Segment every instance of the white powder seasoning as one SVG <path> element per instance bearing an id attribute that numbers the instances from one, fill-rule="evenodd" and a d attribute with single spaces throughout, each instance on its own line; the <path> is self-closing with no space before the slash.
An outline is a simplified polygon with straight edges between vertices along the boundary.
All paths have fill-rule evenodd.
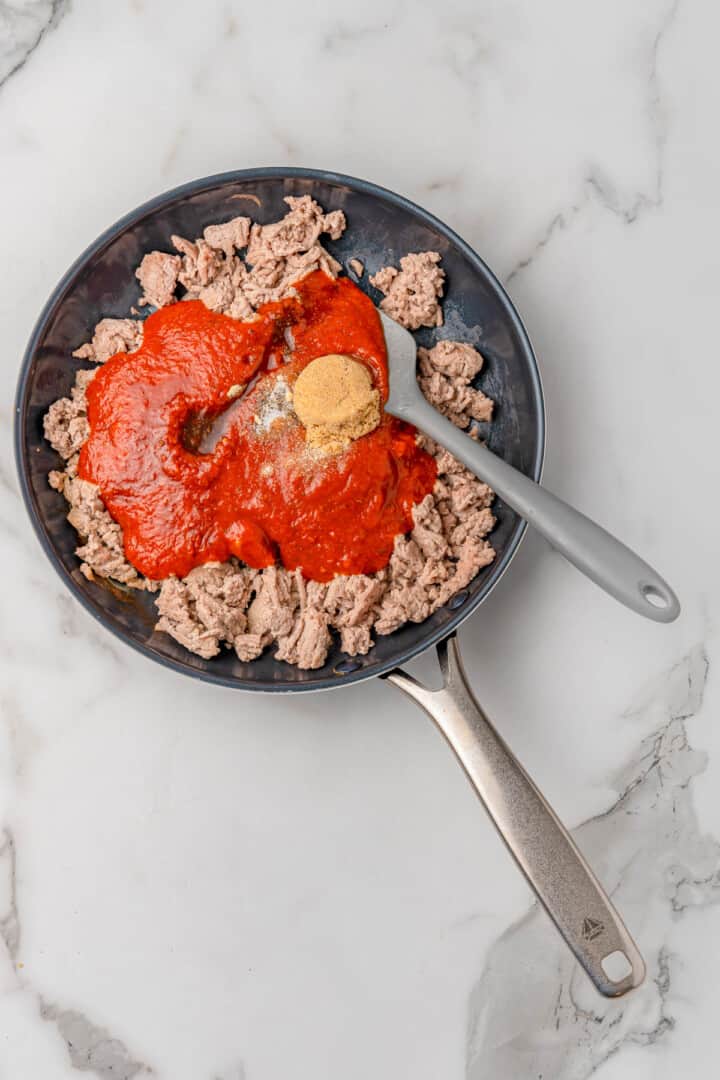
<path id="1" fill-rule="evenodd" d="M 262 399 L 252 422 L 257 433 L 267 433 L 276 421 L 284 419 L 291 415 L 293 411 L 292 396 L 289 385 L 283 376 L 278 376 L 267 393 Z"/>

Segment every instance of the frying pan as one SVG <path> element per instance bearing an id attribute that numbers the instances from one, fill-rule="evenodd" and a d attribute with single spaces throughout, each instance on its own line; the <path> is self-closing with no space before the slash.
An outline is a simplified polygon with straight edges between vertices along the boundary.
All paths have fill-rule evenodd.
<path id="1" fill-rule="evenodd" d="M 32 333 L 21 369 L 16 402 L 16 455 L 23 497 L 41 545 L 68 588 L 94 617 L 127 644 L 167 667 L 202 680 L 244 690 L 288 693 L 336 688 L 377 676 L 384 677 L 418 702 L 440 727 L 522 871 L 583 967 L 602 994 L 616 997 L 642 982 L 644 966 L 635 944 L 575 845 L 537 789 L 482 712 L 465 679 L 454 631 L 485 599 L 508 568 L 526 529 L 525 523 L 498 499 L 494 507 L 498 523 L 491 537 L 498 556 L 471 584 L 421 624 L 409 624 L 379 639 L 366 657 L 347 658 L 335 645 L 322 669 L 307 672 L 274 660 L 271 651 L 251 663 L 242 663 L 229 651 L 208 661 L 189 653 L 167 635 L 154 631 L 157 615 L 151 596 L 108 582 L 85 580 L 74 553 L 78 538 L 67 520 L 63 497 L 48 486 L 47 473 L 58 466 L 58 457 L 43 437 L 42 419 L 50 403 L 70 392 L 79 363 L 70 352 L 90 337 L 94 325 L 104 316 L 126 317 L 139 292 L 134 270 L 148 250 L 170 248 L 171 233 L 195 238 L 205 226 L 246 212 L 261 223 L 277 220 L 286 211 L 283 196 L 310 194 L 327 210 L 344 209 L 349 227 L 341 239 L 326 244 L 341 264 L 356 256 L 367 268 L 360 285 L 377 303 L 379 296 L 367 282 L 369 275 L 410 251 L 440 251 L 447 278 L 443 328 L 417 333 L 418 344 L 430 344 L 441 336 L 478 345 L 486 360 L 481 386 L 497 402 L 496 419 L 480 432 L 494 452 L 538 482 L 544 456 L 545 416 L 540 376 L 529 338 L 507 294 L 483 260 L 446 225 L 408 200 L 368 182 L 335 173 L 294 168 L 265 168 L 224 173 L 191 182 L 150 200 L 108 229 L 72 265 L 49 299 Z M 400 665 L 436 644 L 445 683 L 440 691 L 429 690 L 400 670 Z"/>

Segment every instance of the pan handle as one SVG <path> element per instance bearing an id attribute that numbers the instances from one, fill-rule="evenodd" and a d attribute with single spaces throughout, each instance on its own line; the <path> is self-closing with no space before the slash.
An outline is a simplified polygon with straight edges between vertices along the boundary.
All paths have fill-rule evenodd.
<path id="1" fill-rule="evenodd" d="M 481 709 L 467 681 L 455 635 L 437 645 L 444 686 L 435 692 L 398 668 L 385 678 L 419 704 L 436 723 L 463 767 L 471 783 L 525 877 L 566 942 L 598 990 L 607 997 L 617 997 L 638 986 L 645 976 L 645 963 L 620 916 L 562 823 Z"/>

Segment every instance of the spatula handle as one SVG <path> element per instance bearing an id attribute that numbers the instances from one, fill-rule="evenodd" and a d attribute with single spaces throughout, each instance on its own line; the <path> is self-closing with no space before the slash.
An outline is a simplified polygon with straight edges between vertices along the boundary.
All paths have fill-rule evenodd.
<path id="1" fill-rule="evenodd" d="M 454 636 L 437 647 L 444 682 L 441 690 L 431 690 L 398 668 L 385 678 L 417 702 L 436 723 L 461 763 L 471 783 L 528 882 L 581 965 L 599 991 L 605 996 L 618 997 L 641 983 L 645 974 L 645 963 L 623 921 L 564 826 L 502 738 L 493 727 L 472 693 L 463 669 L 457 641 Z"/>
<path id="2" fill-rule="evenodd" d="M 498 496 L 524 518 L 572 564 L 612 596 L 636 612 L 658 622 L 671 622 L 679 615 L 680 605 L 675 593 L 657 572 L 624 544 L 590 519 L 527 477 L 460 430 L 433 407 L 418 393 L 402 416 L 447 449 L 481 479 L 491 486 Z"/>

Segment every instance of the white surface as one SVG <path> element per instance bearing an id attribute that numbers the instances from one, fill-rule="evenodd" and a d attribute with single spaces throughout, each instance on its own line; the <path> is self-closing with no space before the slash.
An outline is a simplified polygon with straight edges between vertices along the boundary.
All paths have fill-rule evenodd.
<path id="1" fill-rule="evenodd" d="M 297 1080 L 585 1078 L 601 1063 L 605 1080 L 715 1076 L 718 1051 L 720 896 L 720 703 L 712 674 L 720 616 L 716 327 L 720 164 L 716 49 L 718 17 L 712 4 L 525 2 L 290 4 L 12 0 L 0 7 L 0 74 L 28 58 L 0 87 L 0 198 L 5 275 L 0 304 L 4 365 L 0 531 L 6 576 L 0 613 L 2 688 L 0 735 L 0 1075 L 11 1080 L 57 1080 L 87 1069 L 106 1080 L 151 1074 L 161 1080 Z M 364 176 L 410 196 L 456 227 L 508 283 L 539 353 L 550 411 L 546 483 L 615 531 L 669 577 L 685 609 L 673 627 L 651 625 L 614 603 L 531 537 L 495 595 L 461 632 L 468 667 L 481 700 L 564 819 L 573 826 L 595 816 L 578 836 L 623 909 L 649 964 L 648 983 L 621 1003 L 604 1003 L 573 967 L 502 849 L 440 737 L 413 706 L 383 684 L 281 702 L 203 686 L 160 669 L 115 642 L 66 595 L 30 532 L 11 465 L 12 394 L 23 347 L 45 297 L 70 262 L 106 225 L 147 197 L 192 177 L 232 168 L 284 163 L 325 167 Z"/>

